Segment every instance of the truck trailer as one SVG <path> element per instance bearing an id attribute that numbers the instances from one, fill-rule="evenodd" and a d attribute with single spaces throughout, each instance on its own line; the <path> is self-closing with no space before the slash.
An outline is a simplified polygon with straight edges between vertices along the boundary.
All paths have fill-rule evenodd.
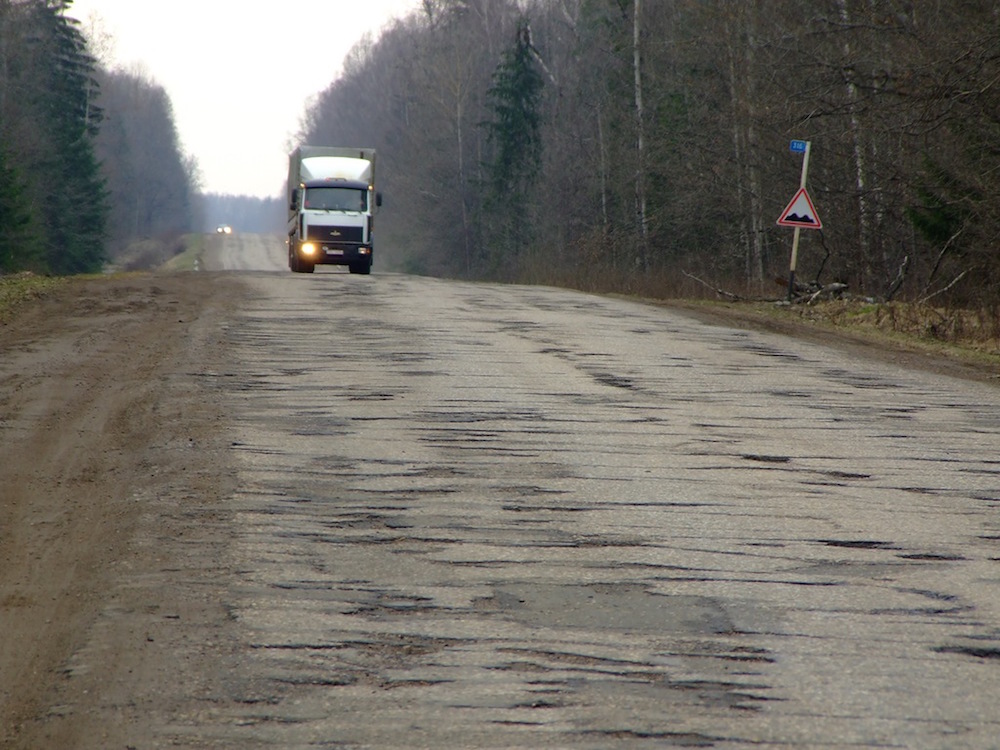
<path id="1" fill-rule="evenodd" d="M 289 154 L 288 191 L 288 261 L 291 272 L 312 273 L 318 264 L 347 265 L 351 273 L 369 274 L 373 260 L 373 233 L 375 208 L 381 205 L 381 194 L 375 191 L 375 150 L 371 148 L 357 148 L 302 145 Z"/>

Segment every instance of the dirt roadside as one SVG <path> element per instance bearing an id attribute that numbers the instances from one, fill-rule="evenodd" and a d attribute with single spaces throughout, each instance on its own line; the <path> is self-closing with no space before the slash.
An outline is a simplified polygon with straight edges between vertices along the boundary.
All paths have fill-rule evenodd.
<path id="1" fill-rule="evenodd" d="M 213 545 L 224 544 L 222 500 L 229 494 L 233 473 L 228 463 L 220 404 L 209 377 L 225 356 L 219 328 L 245 292 L 236 277 L 213 274 L 172 274 L 75 281 L 22 308 L 14 319 L 0 327 L 0 748 L 117 747 L 108 713 L 149 711 L 158 681 L 184 670 L 184 640 L 197 633 L 204 639 L 198 648 L 206 652 L 227 614 L 211 592 Z"/>
<path id="2" fill-rule="evenodd" d="M 235 481 L 220 388 L 236 365 L 227 360 L 225 329 L 248 292 L 235 274 L 177 273 L 117 276 L 69 283 L 22 307 L 16 317 L 0 327 L 0 748 L 126 748 L 124 726 L 132 743 L 147 717 L 202 712 L 198 699 L 217 695 L 238 654 L 222 586 L 230 571 L 223 569 L 228 533 L 226 501 Z M 768 329 L 843 348 L 849 356 L 874 358 L 954 376 L 997 382 L 995 369 L 897 348 L 863 338 L 747 316 L 734 309 L 686 311 L 715 324 Z M 174 692 L 160 690 L 165 683 L 183 684 L 184 705 Z"/>

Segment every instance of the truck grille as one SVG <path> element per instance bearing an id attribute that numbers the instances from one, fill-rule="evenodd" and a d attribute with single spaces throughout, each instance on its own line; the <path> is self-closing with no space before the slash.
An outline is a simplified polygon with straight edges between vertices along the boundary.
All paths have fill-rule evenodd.
<path id="1" fill-rule="evenodd" d="M 308 230 L 308 240 L 321 243 L 344 243 L 359 244 L 363 242 L 363 227 L 341 227 L 319 226 L 310 226 Z"/>

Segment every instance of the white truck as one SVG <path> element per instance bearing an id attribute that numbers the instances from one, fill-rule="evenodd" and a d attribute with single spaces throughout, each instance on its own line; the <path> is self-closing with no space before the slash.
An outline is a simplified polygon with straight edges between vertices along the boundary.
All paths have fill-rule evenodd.
<path id="1" fill-rule="evenodd" d="M 381 195 L 375 191 L 375 150 L 371 148 L 354 148 L 302 145 L 289 154 L 289 169 L 287 186 L 289 215 L 287 227 L 288 261 L 291 272 L 312 273 L 317 264 L 347 265 L 351 273 L 370 274 L 373 257 L 373 233 L 375 208 L 381 205 Z"/>

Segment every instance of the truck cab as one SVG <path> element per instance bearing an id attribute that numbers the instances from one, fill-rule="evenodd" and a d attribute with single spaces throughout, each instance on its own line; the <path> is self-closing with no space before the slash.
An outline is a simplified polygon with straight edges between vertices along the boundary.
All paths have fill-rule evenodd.
<path id="1" fill-rule="evenodd" d="M 301 146 L 290 157 L 288 242 L 289 266 L 292 271 L 310 273 L 318 264 L 347 265 L 351 273 L 369 274 L 373 260 L 374 209 L 381 205 L 381 196 L 374 188 L 374 150 Z"/>

